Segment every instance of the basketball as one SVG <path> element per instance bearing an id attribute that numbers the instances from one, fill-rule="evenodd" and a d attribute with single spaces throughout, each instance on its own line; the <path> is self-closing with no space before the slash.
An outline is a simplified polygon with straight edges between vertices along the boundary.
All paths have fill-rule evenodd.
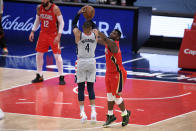
<path id="1" fill-rule="evenodd" d="M 88 6 L 84 6 L 85 10 L 85 12 L 83 14 L 86 20 L 90 20 L 93 19 L 93 18 L 95 14 L 95 10 L 92 6 L 86 5 Z"/>

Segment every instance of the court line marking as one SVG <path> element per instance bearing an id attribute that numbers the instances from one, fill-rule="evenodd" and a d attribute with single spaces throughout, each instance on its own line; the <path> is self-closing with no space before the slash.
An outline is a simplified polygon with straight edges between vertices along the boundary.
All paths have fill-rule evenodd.
<path id="1" fill-rule="evenodd" d="M 60 105 L 67 104 L 71 104 L 73 103 L 68 103 L 58 102 L 54 102 L 54 104 L 62 104 Z"/>
<path id="2" fill-rule="evenodd" d="M 142 56 L 139 58 L 134 59 L 122 62 L 122 64 L 124 64 L 136 61 L 140 60 L 151 57 L 155 56 L 155 54 L 150 54 L 149 56 L 143 57 Z"/>
<path id="3" fill-rule="evenodd" d="M 151 124 L 146 125 L 146 126 L 150 126 L 158 124 L 163 122 L 166 121 L 180 117 L 182 117 L 191 113 L 192 113 L 196 112 L 196 110 L 193 110 L 193 111 L 182 114 L 176 116 L 166 119 L 156 122 L 155 122 Z"/>
<path id="4" fill-rule="evenodd" d="M 142 57 L 138 58 L 126 61 L 122 62 L 122 64 L 124 64 L 134 62 L 140 60 L 145 59 L 145 57 Z M 99 64 L 102 65 L 100 64 L 106 65 L 106 63 L 95 63 L 99 65 Z"/>
<path id="5" fill-rule="evenodd" d="M 28 100 L 26 99 L 20 98 L 22 99 L 18 99 L 18 100 L 23 101 Z"/>
<path id="6" fill-rule="evenodd" d="M 154 98 L 127 98 L 123 97 L 124 100 L 157 100 L 170 99 L 181 97 L 186 96 L 191 94 L 193 93 L 189 92 L 184 94 L 168 97 L 164 97 Z M 77 94 L 78 94 L 77 88 L 79 87 L 77 86 L 73 88 L 73 92 Z M 107 99 L 107 97 L 97 96 L 96 94 L 96 98 L 102 98 Z M 86 93 L 85 96 L 88 96 Z"/>
<path id="7" fill-rule="evenodd" d="M 18 58 L 24 58 L 36 55 L 38 53 L 33 53 L 31 54 L 22 56 L 18 56 L 8 55 L 0 55 L 1 56 L 5 57 Z M 53 50 L 51 49 L 49 50 L 47 51 L 50 52 Z M 64 49 L 64 47 L 60 47 L 60 49 Z"/>
<path id="8" fill-rule="evenodd" d="M 124 64 L 136 61 L 141 60 L 146 58 L 143 57 L 139 57 L 141 58 L 138 58 L 126 61 L 122 62 L 122 64 Z"/>
<path id="9" fill-rule="evenodd" d="M 36 102 L 16 102 L 16 104 L 34 104 Z"/>
<path id="10" fill-rule="evenodd" d="M 105 108 L 103 106 L 99 106 L 95 105 L 95 107 L 99 108 L 103 108 L 101 109 Z M 91 105 L 87 105 L 90 107 L 91 107 Z"/>
<path id="11" fill-rule="evenodd" d="M 102 56 L 95 57 L 95 59 L 99 59 L 105 57 L 105 55 L 100 55 Z"/>

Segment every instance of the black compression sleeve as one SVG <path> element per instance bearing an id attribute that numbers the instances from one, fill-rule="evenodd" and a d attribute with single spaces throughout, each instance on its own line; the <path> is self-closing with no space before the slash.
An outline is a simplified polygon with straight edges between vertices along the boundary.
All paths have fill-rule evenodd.
<path id="1" fill-rule="evenodd" d="M 95 23 L 91 20 L 90 21 L 92 24 L 92 29 L 96 29 L 97 27 Z"/>
<path id="2" fill-rule="evenodd" d="M 80 14 L 77 14 L 73 20 L 72 23 L 72 29 L 77 28 L 78 28 L 77 25 L 78 19 L 79 21 Z"/>

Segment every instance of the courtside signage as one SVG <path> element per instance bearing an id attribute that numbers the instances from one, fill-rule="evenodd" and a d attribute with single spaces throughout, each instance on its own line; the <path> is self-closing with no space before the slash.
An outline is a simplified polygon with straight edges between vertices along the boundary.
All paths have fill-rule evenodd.
<path id="1" fill-rule="evenodd" d="M 18 43 L 23 42 L 27 40 L 31 30 L 32 29 L 36 14 L 36 10 L 37 4 L 30 3 L 6 2 L 5 1 L 4 15 L 3 13 L 2 21 L 2 25 L 7 37 L 12 38 L 7 42 L 12 42 L 13 39 L 13 41 Z M 131 45 L 133 40 L 133 29 L 134 25 L 135 11 L 133 10 L 107 9 L 109 8 L 95 8 L 95 16 L 93 20 L 96 24 L 98 29 L 102 32 L 106 34 L 106 36 L 109 36 L 110 32 L 114 29 L 119 29 L 122 33 L 122 37 L 121 44 L 122 46 L 127 44 Z M 74 41 L 74 38 L 72 30 L 72 21 L 77 12 L 81 7 L 73 6 L 68 5 L 70 6 L 62 5 L 64 6 L 59 6 L 61 10 L 64 20 L 65 24 L 63 32 L 62 41 L 65 43 L 71 43 L 71 45 Z M 82 14 L 78 22 L 78 26 L 81 30 L 82 29 L 82 25 L 85 19 L 84 18 Z M 38 34 L 39 30 L 38 32 L 35 32 Z"/>

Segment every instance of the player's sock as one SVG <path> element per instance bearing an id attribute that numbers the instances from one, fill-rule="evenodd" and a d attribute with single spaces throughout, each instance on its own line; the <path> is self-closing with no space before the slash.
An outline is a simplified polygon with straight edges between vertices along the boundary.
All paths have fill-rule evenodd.
<path id="1" fill-rule="evenodd" d="M 108 110 L 108 115 L 113 115 L 113 110 Z"/>
<path id="2" fill-rule="evenodd" d="M 121 116 L 123 116 L 127 115 L 127 110 L 126 109 L 122 112 Z"/>
<path id="3" fill-rule="evenodd" d="M 95 105 L 96 104 L 92 104 L 91 107 L 91 112 L 96 112 Z"/>
<path id="4" fill-rule="evenodd" d="M 87 121 L 87 117 L 85 112 L 82 112 L 80 113 L 81 121 L 82 124 L 86 122 Z"/>
<path id="5" fill-rule="evenodd" d="M 87 117 L 85 112 L 84 109 L 84 105 L 80 105 L 80 111 L 81 123 L 85 123 L 87 121 Z"/>
<path id="6" fill-rule="evenodd" d="M 128 109 L 127 111 L 127 115 L 122 116 L 122 126 L 126 126 L 129 122 L 129 120 L 131 113 Z"/>
<path id="7" fill-rule="evenodd" d="M 81 113 L 84 112 L 84 105 L 80 105 L 80 111 Z"/>

